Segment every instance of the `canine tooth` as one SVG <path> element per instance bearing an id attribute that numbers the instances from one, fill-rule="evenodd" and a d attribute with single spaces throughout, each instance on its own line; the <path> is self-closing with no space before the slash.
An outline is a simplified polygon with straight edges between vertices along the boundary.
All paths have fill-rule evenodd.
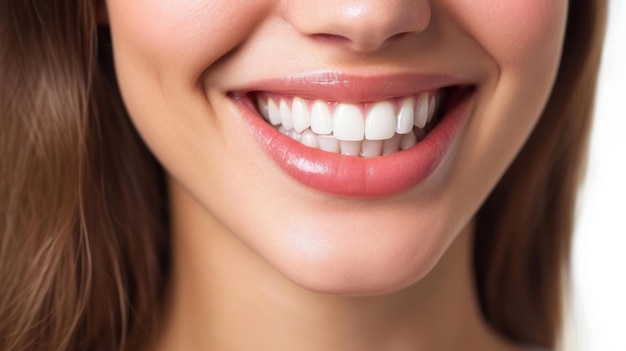
<path id="1" fill-rule="evenodd" d="M 392 138 L 384 141 L 383 144 L 383 155 L 386 155 L 391 154 L 398 151 L 401 143 L 402 135 L 400 134 L 395 134 Z"/>
<path id="2" fill-rule="evenodd" d="M 326 151 L 337 153 L 339 153 L 340 146 L 339 145 L 339 141 L 331 135 L 318 135 L 317 137 L 319 148 L 320 149 Z"/>
<path id="3" fill-rule="evenodd" d="M 275 102 L 271 99 L 270 99 L 268 103 L 268 107 L 269 121 L 272 125 L 280 125 L 281 123 L 281 119 L 279 109 Z"/>
<path id="4" fill-rule="evenodd" d="M 281 99 L 279 106 L 280 115 L 282 124 L 287 130 L 293 129 L 293 122 L 291 110 L 285 101 L 285 100 Z"/>
<path id="5" fill-rule="evenodd" d="M 301 142 L 303 145 L 308 146 L 314 148 L 318 148 L 318 137 L 309 129 L 307 129 L 302 132 L 301 138 Z"/>
<path id="6" fill-rule="evenodd" d="M 319 134 L 329 134 L 333 132 L 333 123 L 331 113 L 327 103 L 323 101 L 318 100 L 313 103 L 310 119 L 311 129 L 314 133 Z"/>
<path id="7" fill-rule="evenodd" d="M 371 157 L 380 156 L 382 152 L 383 148 L 383 145 L 384 141 L 382 140 L 367 140 L 367 139 L 362 142 L 362 146 L 360 155 L 363 157 Z"/>
<path id="8" fill-rule="evenodd" d="M 415 104 L 414 125 L 419 128 L 423 128 L 426 124 L 428 119 L 428 93 L 421 93 L 417 99 L 416 106 Z"/>
<path id="9" fill-rule="evenodd" d="M 401 143 L 400 144 L 400 149 L 405 150 L 411 147 L 417 143 L 417 141 L 416 137 L 414 133 L 410 133 L 402 135 Z"/>
<path id="10" fill-rule="evenodd" d="M 333 117 L 333 134 L 336 139 L 346 141 L 358 141 L 363 140 L 365 130 L 363 115 L 358 107 L 352 104 L 344 103 L 340 103 L 336 108 Z"/>
<path id="11" fill-rule="evenodd" d="M 278 127 L 278 131 L 282 134 L 286 136 L 290 136 L 289 134 L 289 130 L 288 130 L 283 126 L 281 125 Z"/>
<path id="12" fill-rule="evenodd" d="M 361 140 L 354 141 L 340 140 L 339 142 L 340 146 L 340 150 L 341 154 L 345 155 L 354 156 L 358 156 L 360 155 L 362 142 Z"/>
<path id="13" fill-rule="evenodd" d="M 310 127 L 310 121 L 311 121 L 309 109 L 306 103 L 303 99 L 299 97 L 294 97 L 292 104 L 292 109 L 293 127 L 297 132 L 301 133 L 306 129 Z"/>
<path id="14" fill-rule="evenodd" d="M 409 98 L 404 100 L 399 111 L 397 119 L 397 123 L 396 132 L 399 134 L 404 134 L 412 132 L 414 121 L 414 105 L 413 100 Z"/>
<path id="15" fill-rule="evenodd" d="M 392 104 L 387 101 L 382 101 L 375 103 L 368 113 L 365 122 L 365 138 L 371 140 L 383 140 L 391 138 L 395 134 L 396 126 L 397 125 L 394 110 Z"/>

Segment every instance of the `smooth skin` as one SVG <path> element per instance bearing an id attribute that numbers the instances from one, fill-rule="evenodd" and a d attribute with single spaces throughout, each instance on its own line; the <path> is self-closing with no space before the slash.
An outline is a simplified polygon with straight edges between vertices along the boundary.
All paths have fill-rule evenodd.
<path id="1" fill-rule="evenodd" d="M 472 218 L 531 132 L 546 102 L 556 74 L 563 40 L 567 7 L 566 0 L 467 1 L 463 0 L 282 0 L 219 1 L 215 0 L 106 0 L 106 15 L 112 34 L 117 76 L 125 103 L 139 133 L 167 171 L 171 196 L 173 268 L 168 303 L 162 318 L 162 331 L 150 347 L 159 350 L 517 350 L 523 347 L 505 342 L 484 323 L 478 309 L 471 267 Z M 241 106 L 228 95 L 252 82 L 320 71 L 340 72 L 365 77 L 401 73 L 448 74 L 468 77 L 476 88 L 471 114 L 456 140 L 453 151 L 427 180 L 403 194 L 377 199 L 340 198 L 308 188 L 288 176 L 262 151 L 243 119 Z"/>

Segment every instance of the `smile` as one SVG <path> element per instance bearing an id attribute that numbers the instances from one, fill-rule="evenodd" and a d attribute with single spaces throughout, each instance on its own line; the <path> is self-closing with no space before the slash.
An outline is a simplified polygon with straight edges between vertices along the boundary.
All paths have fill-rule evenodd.
<path id="1" fill-rule="evenodd" d="M 352 197 L 383 197 L 406 191 L 420 184 L 434 172 L 451 150 L 470 114 L 475 89 L 474 85 L 447 77 L 413 75 L 381 78 L 367 78 L 348 76 L 314 75 L 303 78 L 260 82 L 244 90 L 229 94 L 241 108 L 244 120 L 262 148 L 280 168 L 297 181 L 313 189 L 336 195 Z"/>
<path id="2" fill-rule="evenodd" d="M 412 96 L 365 103 L 332 102 L 320 100 L 310 100 L 300 97 L 294 97 L 265 93 L 256 94 L 256 106 L 259 113 L 263 118 L 281 133 L 308 147 L 351 156 L 372 157 L 392 154 L 399 151 L 408 149 L 423 139 L 436 123 L 433 119 L 437 110 L 438 101 L 442 100 L 442 91 L 423 92 Z"/>

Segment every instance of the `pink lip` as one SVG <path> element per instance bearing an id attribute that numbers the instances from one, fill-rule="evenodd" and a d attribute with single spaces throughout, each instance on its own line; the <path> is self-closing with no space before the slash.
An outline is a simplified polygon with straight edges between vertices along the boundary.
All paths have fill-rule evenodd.
<path id="1" fill-rule="evenodd" d="M 393 195 L 410 189 L 424 181 L 437 167 L 448 151 L 463 122 L 469 114 L 473 91 L 468 89 L 461 90 L 456 89 L 448 101 L 456 100 L 440 122 L 426 137 L 412 148 L 389 155 L 371 158 L 364 158 L 341 155 L 307 147 L 280 133 L 261 118 L 257 113 L 253 102 L 244 95 L 235 92 L 234 97 L 243 104 L 244 117 L 252 132 L 262 147 L 281 168 L 294 179 L 311 188 L 331 194 L 354 197 L 381 197 Z M 350 77 L 334 74 L 324 74 L 297 78 L 262 82 L 246 91 L 270 91 L 274 93 L 335 101 L 363 102 L 379 100 L 418 93 L 422 91 L 439 89 L 448 85 L 460 85 L 464 82 L 440 76 L 403 76 L 379 78 L 370 78 Z"/>
<path id="2" fill-rule="evenodd" d="M 422 92 L 435 90 L 448 86 L 461 86 L 473 84 L 471 77 L 464 77 L 444 75 L 404 74 L 381 76 L 371 76 L 367 77 L 347 75 L 334 72 L 317 72 L 294 75 L 286 79 L 277 79 L 265 80 L 247 85 L 242 91 L 266 91 L 278 94 L 297 96 L 312 99 L 319 99 L 327 101 L 358 102 L 367 102 L 412 95 Z"/>

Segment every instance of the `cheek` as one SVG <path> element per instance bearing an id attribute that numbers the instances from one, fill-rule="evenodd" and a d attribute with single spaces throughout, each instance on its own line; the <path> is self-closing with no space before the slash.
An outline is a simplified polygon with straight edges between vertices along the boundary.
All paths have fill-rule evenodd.
<path id="1" fill-rule="evenodd" d="M 567 12 L 567 0 L 509 0 L 503 1 L 481 0 L 464 1 L 452 0 L 444 0 L 456 21 L 462 25 L 497 62 L 501 66 L 507 66 L 537 64 L 541 58 L 551 59 L 559 53 Z"/>
<path id="2" fill-rule="evenodd" d="M 477 47 L 489 56 L 495 67 L 489 81 L 481 86 L 478 106 L 471 123 L 461 157 L 464 161 L 459 167 L 455 184 L 459 184 L 457 196 L 449 201 L 458 205 L 456 211 L 462 211 L 469 204 L 476 205 L 476 199 L 484 199 L 493 189 L 495 185 L 520 150 L 539 119 L 550 94 L 558 68 L 566 20 L 567 0 L 470 0 L 442 0 L 439 6 L 446 9 L 456 24 L 475 42 Z M 470 172 L 479 168 L 482 172 Z"/>
<path id="3" fill-rule="evenodd" d="M 268 9 L 267 0 L 247 0 L 244 5 L 235 6 L 232 1 L 168 0 L 109 0 L 107 4 L 110 24 L 116 45 L 116 50 L 123 50 L 161 67 L 184 67 L 188 71 L 198 74 L 209 65 L 234 48 L 248 36 L 257 24 L 256 19 L 263 18 L 262 13 Z"/>

